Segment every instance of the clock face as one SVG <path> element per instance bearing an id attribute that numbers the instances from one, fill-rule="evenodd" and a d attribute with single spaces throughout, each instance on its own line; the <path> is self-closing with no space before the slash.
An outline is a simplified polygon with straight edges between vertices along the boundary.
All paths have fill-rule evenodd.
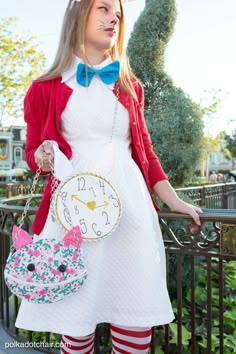
<path id="1" fill-rule="evenodd" d="M 66 231 L 70 230 L 73 226 L 79 225 L 84 240 L 94 241 L 108 236 L 116 227 L 120 221 L 122 208 L 120 200 L 118 195 L 112 184 L 102 177 L 91 173 L 82 173 L 73 176 L 60 184 L 55 193 L 54 201 L 56 217 L 59 223 Z"/>

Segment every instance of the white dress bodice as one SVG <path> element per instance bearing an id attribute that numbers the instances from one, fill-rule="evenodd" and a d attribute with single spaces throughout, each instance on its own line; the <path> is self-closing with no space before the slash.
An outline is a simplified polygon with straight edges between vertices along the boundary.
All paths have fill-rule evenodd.
<path id="1" fill-rule="evenodd" d="M 120 102 L 117 103 L 117 98 L 113 91 L 113 85 L 105 85 L 100 79 L 98 75 L 94 76 L 89 87 L 85 88 L 77 83 L 75 74 L 66 83 L 74 90 L 63 113 L 61 119 L 61 129 L 65 138 L 69 143 L 72 149 L 72 159 L 71 161 L 75 168 L 79 167 L 86 168 L 86 161 L 89 162 L 90 168 L 95 168 L 101 159 L 111 158 L 111 144 L 117 149 L 125 151 L 130 155 L 129 147 L 131 142 L 128 112 Z M 108 61 L 106 59 L 101 66 L 95 66 L 95 69 L 107 65 Z M 115 115 L 115 108 L 117 104 L 117 111 Z M 109 156 L 107 155 L 109 150 Z M 112 158 L 115 159 L 115 155 Z"/>

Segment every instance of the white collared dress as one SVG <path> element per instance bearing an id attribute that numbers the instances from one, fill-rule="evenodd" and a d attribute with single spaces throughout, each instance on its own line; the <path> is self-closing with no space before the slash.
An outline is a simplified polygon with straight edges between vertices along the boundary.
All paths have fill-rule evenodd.
<path id="1" fill-rule="evenodd" d="M 128 112 L 119 102 L 113 135 L 112 128 L 116 97 L 112 91 L 113 85 L 105 85 L 98 76 L 94 76 L 89 87 L 85 88 L 77 83 L 75 73 L 80 59 L 75 57 L 74 62 L 70 69 L 63 74 L 63 81 L 72 88 L 73 92 L 61 117 L 61 127 L 64 137 L 69 143 L 73 152 L 71 162 L 76 172 L 89 171 L 101 174 L 101 169 L 115 187 L 121 199 L 123 209 L 120 224 L 112 234 L 101 241 L 95 242 L 84 242 L 82 246 L 86 256 L 88 268 L 88 277 L 83 286 L 77 293 L 59 302 L 48 304 L 34 304 L 23 300 L 16 321 L 16 327 L 37 331 L 45 331 L 75 336 L 84 336 L 93 332 L 97 324 L 105 322 L 123 326 L 148 327 L 170 323 L 174 317 L 166 286 L 165 259 L 164 245 L 157 215 L 143 177 L 138 167 L 132 158 L 130 146 L 131 141 Z M 44 229 L 38 237 L 47 237 L 51 234 L 57 235 L 60 240 L 65 233 L 49 214 Z M 101 68 L 111 62 L 109 58 L 94 68 Z M 110 142 L 112 133 L 112 145 Z"/>

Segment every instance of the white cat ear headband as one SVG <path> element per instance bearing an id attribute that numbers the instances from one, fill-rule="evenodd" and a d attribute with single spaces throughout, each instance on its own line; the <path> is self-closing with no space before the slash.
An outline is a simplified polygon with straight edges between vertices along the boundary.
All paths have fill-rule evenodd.
<path id="1" fill-rule="evenodd" d="M 72 8 L 75 2 L 81 2 L 81 0 L 72 0 L 70 7 L 70 10 Z M 129 2 L 136 1 L 134 0 L 123 0 L 122 2 L 124 3 Z"/>

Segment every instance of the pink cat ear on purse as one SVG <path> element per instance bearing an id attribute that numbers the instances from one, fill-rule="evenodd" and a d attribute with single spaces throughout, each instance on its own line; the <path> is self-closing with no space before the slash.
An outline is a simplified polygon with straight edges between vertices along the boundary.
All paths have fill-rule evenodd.
<path id="1" fill-rule="evenodd" d="M 82 235 L 79 226 L 75 226 L 74 228 L 66 233 L 63 239 L 64 244 L 67 248 L 68 247 L 71 245 L 76 246 L 74 247 L 80 248 L 80 247 L 82 243 Z"/>
<path id="2" fill-rule="evenodd" d="M 15 225 L 14 226 L 12 232 L 12 237 L 14 246 L 16 250 L 17 250 L 25 246 L 33 241 L 31 235 L 30 237 L 29 233 Z"/>

